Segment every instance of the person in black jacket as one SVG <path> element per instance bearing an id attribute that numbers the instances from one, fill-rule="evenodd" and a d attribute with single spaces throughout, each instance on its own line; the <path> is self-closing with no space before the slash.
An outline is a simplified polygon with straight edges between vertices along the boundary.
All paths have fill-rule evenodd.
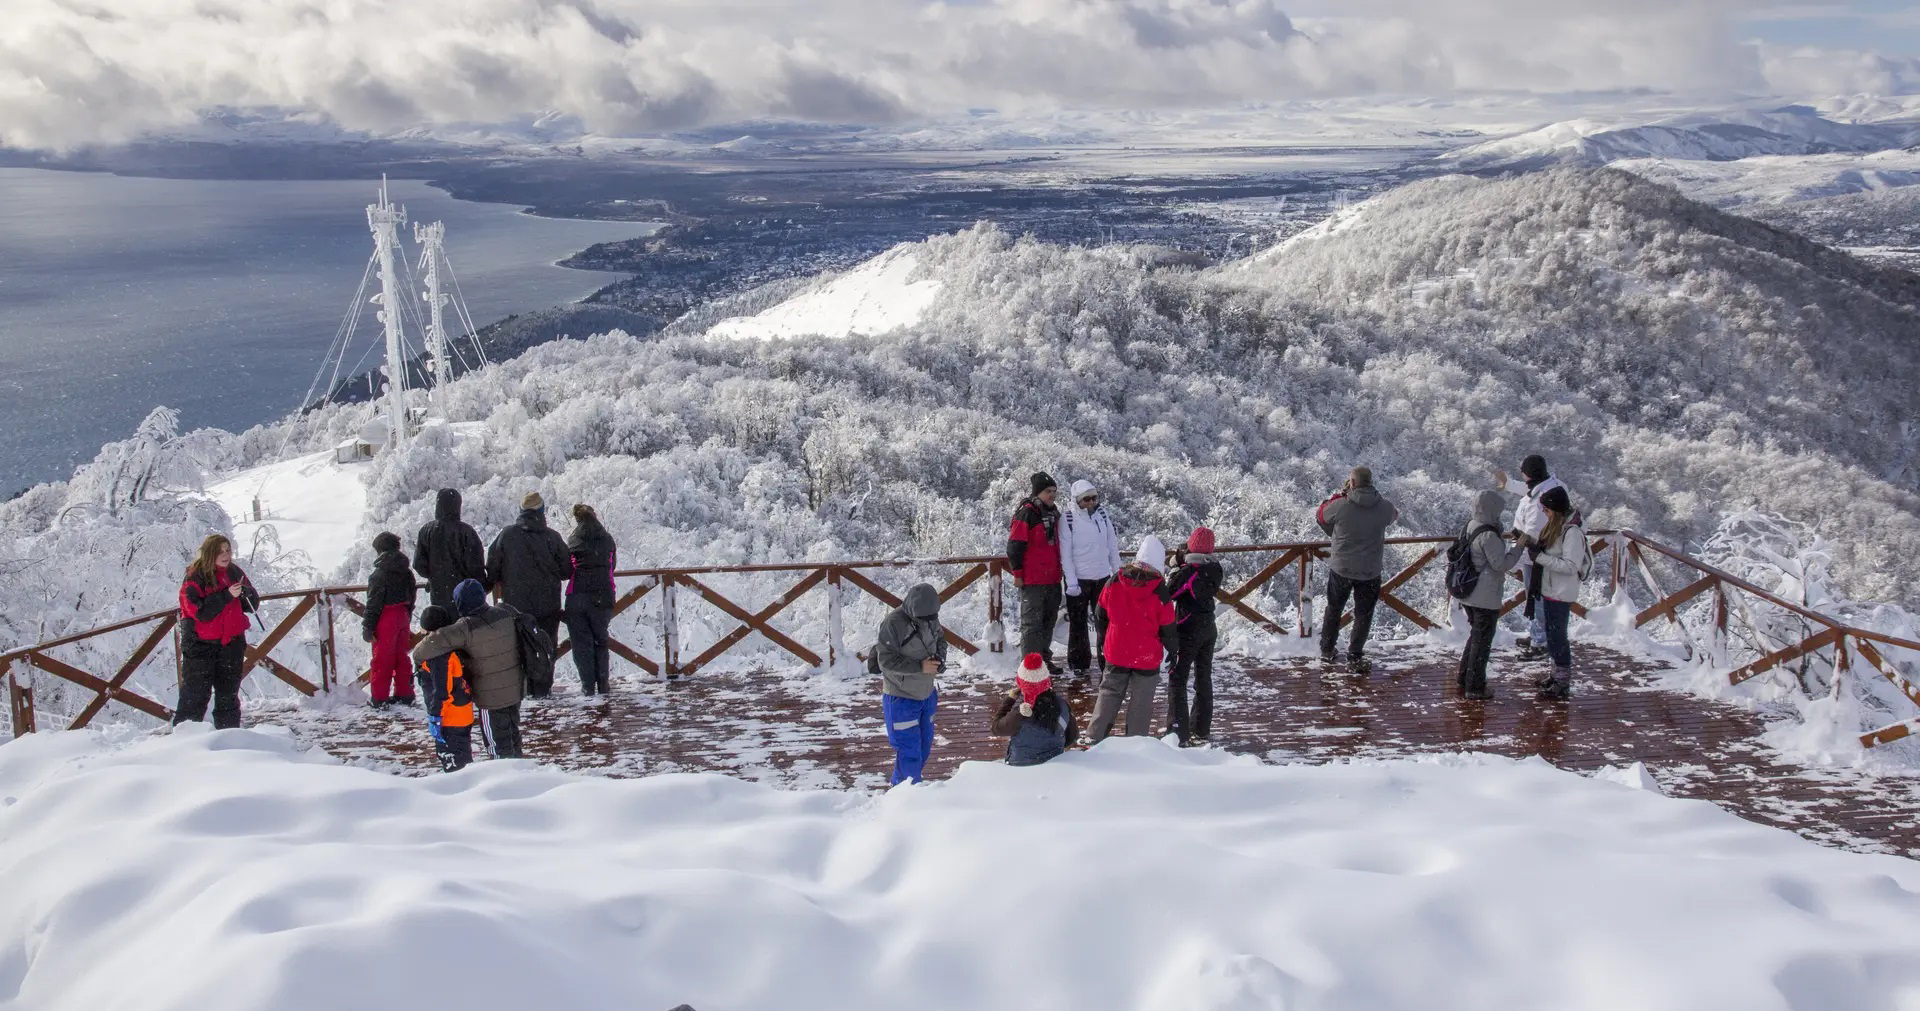
<path id="1" fill-rule="evenodd" d="M 498 600 L 532 617 L 553 643 L 557 643 L 563 608 L 562 588 L 573 567 L 566 541 L 546 524 L 544 498 L 536 491 L 523 498 L 521 514 L 515 524 L 502 530 L 489 547 L 486 559 L 487 579 Z M 551 684 L 528 684 L 528 695 L 539 699 L 550 693 Z"/>
<path id="2" fill-rule="evenodd" d="M 572 567 L 565 598 L 565 616 L 584 696 L 605 695 L 609 689 L 609 627 L 615 601 L 613 572 L 616 567 L 616 543 L 591 506 L 577 503 L 572 510 L 575 526 L 567 542 Z"/>
<path id="3" fill-rule="evenodd" d="M 1178 649 L 1169 674 L 1169 721 L 1182 746 L 1204 746 L 1210 739 L 1213 700 L 1212 671 L 1218 635 L 1215 620 L 1215 600 L 1223 581 L 1223 568 L 1213 559 L 1214 535 L 1210 529 L 1198 526 L 1189 538 L 1185 551 L 1178 554 L 1177 565 L 1167 582 L 1176 614 Z M 1187 693 L 1189 671 L 1194 682 L 1193 702 L 1189 711 Z"/>
<path id="4" fill-rule="evenodd" d="M 427 580 L 430 604 L 451 609 L 453 588 L 467 578 L 486 580 L 486 569 L 482 543 L 474 529 L 461 520 L 462 498 L 458 490 L 447 488 L 438 492 L 434 519 L 422 527 L 418 534 L 413 562 L 414 571 Z"/>
<path id="5" fill-rule="evenodd" d="M 407 558 L 400 550 L 401 540 L 392 532 L 381 532 L 371 542 L 377 556 L 369 579 L 362 632 L 364 640 L 374 645 L 370 675 L 371 705 L 382 708 L 390 703 L 411 706 L 415 700 L 411 677 L 413 665 L 410 658 L 412 613 L 417 593 L 417 586 Z"/>

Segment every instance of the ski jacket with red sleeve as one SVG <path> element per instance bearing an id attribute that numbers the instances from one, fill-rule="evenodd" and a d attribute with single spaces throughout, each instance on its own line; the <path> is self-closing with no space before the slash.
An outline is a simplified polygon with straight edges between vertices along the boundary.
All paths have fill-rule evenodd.
<path id="1" fill-rule="evenodd" d="M 1058 509 L 1035 498 L 1028 498 L 1021 503 L 1013 516 L 1007 548 L 1009 566 L 1020 585 L 1035 586 L 1059 584 L 1063 579 L 1058 532 L 1061 514 Z"/>
<path id="2" fill-rule="evenodd" d="M 188 633 L 203 641 L 225 644 L 245 636 L 249 622 L 246 614 L 257 610 L 260 597 L 239 566 L 229 565 L 225 570 L 215 569 L 214 585 L 210 586 L 195 580 L 190 573 L 181 584 L 180 605 L 183 622 Z M 237 598 L 227 591 L 237 582 L 244 588 Z"/>

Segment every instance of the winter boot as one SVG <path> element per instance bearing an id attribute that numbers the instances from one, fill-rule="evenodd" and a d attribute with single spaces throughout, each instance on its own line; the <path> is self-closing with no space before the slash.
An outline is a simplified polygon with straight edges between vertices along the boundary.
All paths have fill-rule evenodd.
<path id="1" fill-rule="evenodd" d="M 1323 665 L 1330 666 L 1338 663 L 1338 656 L 1336 652 L 1332 650 L 1322 650 L 1320 654 L 1320 661 Z"/>
<path id="2" fill-rule="evenodd" d="M 1348 667 L 1351 672 L 1358 675 L 1366 675 L 1372 671 L 1372 665 L 1369 659 L 1363 655 L 1353 654 L 1348 656 Z"/>
<path id="3" fill-rule="evenodd" d="M 1551 679 L 1539 692 L 1539 698 L 1550 700 L 1565 700 L 1570 697 L 1571 687 L 1571 668 L 1556 666 L 1553 670 L 1553 675 Z"/>

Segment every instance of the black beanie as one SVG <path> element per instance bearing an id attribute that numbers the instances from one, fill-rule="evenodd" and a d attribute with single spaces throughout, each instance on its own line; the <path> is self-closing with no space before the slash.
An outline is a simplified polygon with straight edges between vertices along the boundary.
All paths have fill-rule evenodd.
<path id="1" fill-rule="evenodd" d="M 1049 488 L 1056 488 L 1057 484 L 1051 476 L 1044 472 L 1038 472 L 1031 476 L 1032 495 L 1037 496 Z"/>
<path id="2" fill-rule="evenodd" d="M 1562 514 L 1570 513 L 1571 509 L 1570 498 L 1564 487 L 1555 487 L 1543 494 L 1540 499 L 1542 507 L 1549 511 Z"/>
<path id="3" fill-rule="evenodd" d="M 1535 454 L 1528 456 L 1524 459 L 1520 469 L 1522 476 L 1533 483 L 1545 480 L 1549 475 L 1546 462 L 1542 456 Z"/>
<path id="4" fill-rule="evenodd" d="M 437 605 L 430 605 L 421 611 L 418 621 L 420 629 L 427 632 L 436 631 L 452 624 L 455 620 L 450 612 L 444 607 Z"/>
<path id="5" fill-rule="evenodd" d="M 371 544 L 372 549 L 377 553 L 385 553 L 400 550 L 401 542 L 397 535 L 391 532 L 382 532 L 374 537 Z"/>

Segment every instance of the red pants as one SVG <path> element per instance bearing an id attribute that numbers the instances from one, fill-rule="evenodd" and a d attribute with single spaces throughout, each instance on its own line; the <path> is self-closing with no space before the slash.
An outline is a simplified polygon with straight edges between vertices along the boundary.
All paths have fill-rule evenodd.
<path id="1" fill-rule="evenodd" d="M 376 627 L 370 676 L 371 698 L 375 701 L 387 701 L 391 695 L 412 699 L 415 695 L 411 681 L 412 663 L 410 657 L 411 608 L 388 605 L 382 609 Z"/>

